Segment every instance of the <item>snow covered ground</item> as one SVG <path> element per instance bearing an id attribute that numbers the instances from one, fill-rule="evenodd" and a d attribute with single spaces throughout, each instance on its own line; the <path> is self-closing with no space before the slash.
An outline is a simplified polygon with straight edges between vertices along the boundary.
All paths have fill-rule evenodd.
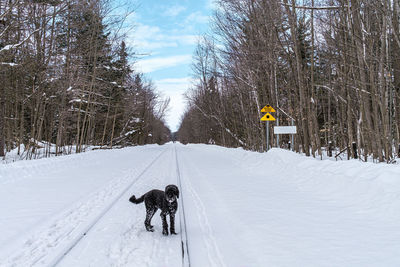
<path id="1" fill-rule="evenodd" d="M 369 266 L 400 266 L 400 175 L 400 165 L 364 163 L 355 160 L 345 161 L 317 160 L 279 149 L 272 149 L 266 154 L 209 145 L 185 145 L 169 143 L 163 146 L 152 145 L 115 150 L 95 151 L 74 155 L 30 161 L 21 161 L 0 166 L 0 266 L 154 266 L 165 267 L 182 266 L 182 234 L 184 229 L 180 222 L 186 221 L 189 256 L 185 247 L 185 255 L 191 266 Z M 185 211 L 185 219 L 179 213 L 176 220 L 177 236 L 162 236 L 159 212 L 153 217 L 154 233 L 146 232 L 143 225 L 145 213 L 144 204 L 133 205 L 128 200 L 133 193 L 138 196 L 154 188 L 163 189 L 168 183 L 178 184 L 178 175 L 181 179 L 181 197 Z M 182 202 L 178 210 L 182 212 Z"/>

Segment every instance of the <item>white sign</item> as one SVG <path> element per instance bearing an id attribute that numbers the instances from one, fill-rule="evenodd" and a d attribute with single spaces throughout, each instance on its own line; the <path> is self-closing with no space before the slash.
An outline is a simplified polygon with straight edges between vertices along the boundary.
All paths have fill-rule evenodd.
<path id="1" fill-rule="evenodd" d="M 295 134 L 297 133 L 297 129 L 296 126 L 274 126 L 274 134 Z"/>

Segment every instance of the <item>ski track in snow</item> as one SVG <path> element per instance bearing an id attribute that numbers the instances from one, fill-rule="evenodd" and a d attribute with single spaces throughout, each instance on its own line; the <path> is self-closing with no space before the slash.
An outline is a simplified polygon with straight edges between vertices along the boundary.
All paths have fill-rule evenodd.
<path id="1" fill-rule="evenodd" d="M 205 207 L 199 196 L 194 189 L 189 180 L 183 177 L 182 182 L 184 186 L 184 190 L 188 191 L 190 195 L 189 197 L 192 199 L 195 205 L 195 209 L 199 224 L 201 228 L 201 235 L 207 250 L 207 258 L 209 263 L 210 264 L 206 266 L 217 267 L 225 267 L 226 265 L 220 252 L 220 250 L 215 240 L 213 231 L 208 219 Z M 194 165 L 190 163 L 190 167 L 193 173 L 196 173 L 197 177 L 202 177 L 198 168 Z M 187 161 L 185 161 L 187 168 L 188 166 Z M 179 159 L 179 152 L 178 157 Z M 190 236 L 189 239 L 190 242 Z"/>
<path id="2" fill-rule="evenodd" d="M 201 226 L 203 240 L 207 247 L 207 252 L 208 258 L 210 265 L 208 266 L 213 266 L 217 267 L 222 266 L 226 266 L 222 258 L 220 251 L 213 235 L 213 232 L 207 217 L 205 210 L 204 204 L 202 203 L 200 198 L 190 185 L 187 182 L 186 187 L 190 193 L 191 197 L 193 197 L 194 202 L 196 206 L 196 210 L 198 211 L 197 216 Z"/>
<path id="3" fill-rule="evenodd" d="M 105 186 L 98 191 L 88 196 L 84 201 L 80 201 L 76 204 L 72 205 L 67 211 L 62 212 L 54 219 L 49 222 L 38 224 L 40 225 L 28 239 L 24 241 L 21 249 L 15 253 L 11 253 L 9 257 L 1 261 L 1 266 L 47 266 L 51 260 L 48 256 L 62 252 L 64 250 L 64 246 L 73 240 L 77 236 L 82 235 L 82 229 L 90 223 L 94 217 L 103 211 L 105 206 L 113 200 L 131 181 L 135 179 L 139 172 L 139 170 L 135 168 L 124 171 L 122 177 L 113 179 Z M 35 168 L 31 175 L 40 175 L 43 171 L 50 170 L 49 164 L 44 163 Z M 149 163 L 145 163 L 145 169 L 149 167 Z M 45 170 L 40 168 L 45 166 Z"/>
<path id="4" fill-rule="evenodd" d="M 36 233 L 26 241 L 25 241 L 22 252 L 11 256 L 5 261 L 6 265 L 13 266 L 22 266 L 29 261 L 29 265 L 44 264 L 46 263 L 41 261 L 46 255 L 51 254 L 53 250 L 64 243 L 69 241 L 74 234 L 80 234 L 79 230 L 83 227 L 98 209 L 104 206 L 109 200 L 113 198 L 123 185 L 133 177 L 129 175 L 115 181 L 112 181 L 109 186 L 108 186 L 92 196 L 83 204 L 78 204 L 69 211 L 61 215 L 59 219 L 52 223 L 50 227 L 44 227 L 44 229 Z"/>
<path id="5" fill-rule="evenodd" d="M 168 184 L 172 183 L 176 184 L 176 172 L 172 146 L 170 146 L 165 154 L 154 164 L 154 168 L 149 169 L 134 185 L 93 228 L 81 242 L 62 260 L 58 266 L 75 266 L 79 265 L 84 266 L 142 266 L 147 267 L 176 266 L 180 266 L 181 262 L 181 254 L 180 239 L 179 235 L 166 237 L 162 235 L 161 223 L 159 211 L 154 215 L 152 222 L 156 231 L 152 233 L 146 231 L 143 224 L 145 212 L 144 204 L 135 205 L 127 201 L 133 192 L 138 197 L 152 189 L 157 188 L 162 189 Z M 178 213 L 176 219 L 176 230 L 180 231 L 179 218 Z"/>

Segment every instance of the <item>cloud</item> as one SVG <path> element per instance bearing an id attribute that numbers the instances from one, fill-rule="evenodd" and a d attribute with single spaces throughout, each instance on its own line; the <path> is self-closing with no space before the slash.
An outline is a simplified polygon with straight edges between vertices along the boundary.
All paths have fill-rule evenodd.
<path id="1" fill-rule="evenodd" d="M 163 14 L 163 16 L 175 17 L 179 15 L 182 12 L 186 10 L 186 7 L 178 5 L 174 5 L 176 6 L 169 7 Z"/>
<path id="2" fill-rule="evenodd" d="M 145 49 L 147 53 L 148 52 L 151 52 L 158 49 L 172 47 L 176 47 L 178 46 L 177 42 L 169 41 L 153 41 L 142 39 L 144 40 L 139 40 L 135 43 L 135 47 L 139 48 L 141 50 Z"/>
<path id="3" fill-rule="evenodd" d="M 206 8 L 210 10 L 216 10 L 220 9 L 220 7 L 216 1 L 217 0 L 206 0 Z"/>
<path id="4" fill-rule="evenodd" d="M 166 121 L 168 126 L 172 132 L 173 132 L 177 131 L 180 125 L 181 119 L 182 116 L 185 110 L 185 105 L 186 107 L 185 100 L 183 94 L 184 92 L 180 93 L 169 94 L 170 100 L 170 108 L 168 113 L 166 117 Z"/>
<path id="5" fill-rule="evenodd" d="M 140 60 L 135 64 L 138 68 L 138 70 L 144 73 L 150 73 L 159 70 L 184 64 L 188 64 L 191 62 L 192 56 L 190 55 L 178 55 L 174 56 L 164 57 L 159 57 L 147 59 Z"/>
<path id="6" fill-rule="evenodd" d="M 178 35 L 173 37 L 176 41 L 183 45 L 196 45 L 199 38 L 199 36 L 197 35 Z"/>
<path id="7" fill-rule="evenodd" d="M 183 94 L 184 94 L 193 83 L 193 79 L 189 77 L 185 77 L 183 78 L 174 78 L 157 80 L 154 82 L 158 90 L 162 92 L 170 98 L 170 109 L 168 114 L 166 118 L 167 123 L 171 130 L 172 131 L 177 131 L 180 123 L 181 117 L 185 110 L 186 102 Z"/>
<path id="8" fill-rule="evenodd" d="M 143 24 L 138 24 L 136 29 L 128 39 L 128 45 L 133 46 L 141 52 L 151 52 L 159 49 L 166 48 L 177 47 L 181 45 L 195 45 L 199 36 L 190 34 L 183 34 L 179 31 L 173 30 L 169 31 L 171 32 L 165 31 L 156 26 L 152 26 Z"/>
<path id="9" fill-rule="evenodd" d="M 157 35 L 160 34 L 161 31 L 159 27 L 157 26 L 151 26 L 143 24 L 138 24 L 136 29 L 135 31 L 135 35 L 146 38 L 147 37 L 152 37 Z"/>
<path id="10" fill-rule="evenodd" d="M 194 24 L 192 23 L 200 24 L 204 24 L 209 22 L 210 18 L 211 17 L 201 14 L 203 13 L 199 11 L 191 13 L 189 16 L 187 16 L 185 20 L 185 24 Z"/>
<path id="11" fill-rule="evenodd" d="M 186 91 L 193 83 L 193 79 L 189 77 L 185 77 L 183 78 L 173 78 L 163 79 L 155 81 L 155 85 L 156 84 L 158 88 L 162 88 L 163 90 L 164 91 L 171 92 L 175 91 L 182 92 Z"/>
<path id="12" fill-rule="evenodd" d="M 162 48 L 171 47 L 177 47 L 178 43 L 171 39 L 166 39 L 160 28 L 156 26 L 151 26 L 142 24 L 138 24 L 135 30 L 128 39 L 128 45 L 134 46 L 137 49 L 141 50 L 146 49 L 146 52 Z"/>

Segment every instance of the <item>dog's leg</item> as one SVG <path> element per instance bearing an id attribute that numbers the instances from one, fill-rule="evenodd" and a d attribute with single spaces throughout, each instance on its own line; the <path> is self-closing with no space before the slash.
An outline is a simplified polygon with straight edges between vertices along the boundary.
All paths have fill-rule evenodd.
<path id="1" fill-rule="evenodd" d="M 153 226 L 151 224 L 151 220 L 155 213 L 157 209 L 153 207 L 154 208 L 150 208 L 150 207 L 146 209 L 146 218 L 144 223 L 145 225 L 146 230 L 149 231 L 153 232 L 154 230 Z"/>
<path id="2" fill-rule="evenodd" d="M 162 212 L 161 214 L 162 222 L 163 231 L 162 232 L 163 235 L 168 235 L 168 224 L 166 218 L 166 214 Z"/>
<path id="3" fill-rule="evenodd" d="M 170 216 L 170 232 L 172 236 L 172 234 L 176 235 L 177 233 L 175 231 L 175 214 L 171 213 Z"/>

